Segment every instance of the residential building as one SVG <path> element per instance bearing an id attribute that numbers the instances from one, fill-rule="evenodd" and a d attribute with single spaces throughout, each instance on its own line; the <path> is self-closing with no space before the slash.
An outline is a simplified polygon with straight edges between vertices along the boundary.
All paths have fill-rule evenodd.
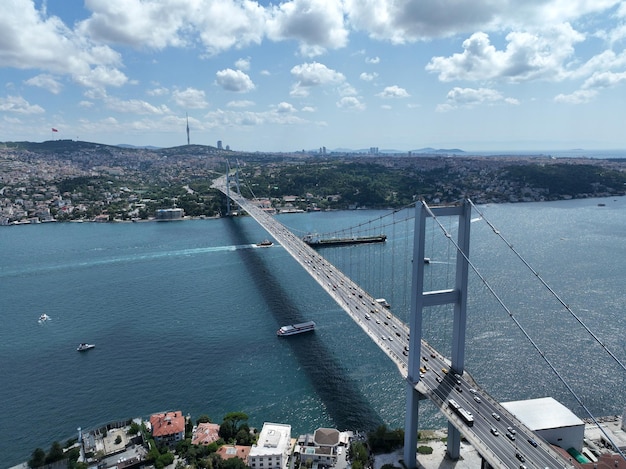
<path id="1" fill-rule="evenodd" d="M 340 432 L 336 429 L 324 428 L 319 428 L 312 434 L 301 435 L 298 439 L 294 453 L 299 454 L 300 459 L 300 463 L 306 465 L 310 461 L 312 466 L 319 465 L 330 466 L 334 466 L 340 456 L 344 457 L 350 442 L 352 436 L 352 432 Z"/>
<path id="2" fill-rule="evenodd" d="M 219 433 L 220 426 L 221 425 L 207 422 L 205 423 L 200 423 L 193 429 L 192 434 L 192 444 L 197 445 L 208 445 L 216 441 L 220 438 Z"/>
<path id="3" fill-rule="evenodd" d="M 173 411 L 164 413 L 154 414 L 150 416 L 150 423 L 154 440 L 158 443 L 164 443 L 170 446 L 175 443 L 184 439 L 185 433 L 185 418 L 182 414 L 182 411 Z"/>
<path id="4" fill-rule="evenodd" d="M 219 448 L 217 452 L 223 460 L 231 459 L 232 458 L 237 457 L 243 461 L 247 465 L 249 465 L 249 454 L 251 450 L 251 446 L 229 445 L 224 445 Z"/>
<path id="5" fill-rule="evenodd" d="M 253 445 L 248 456 L 248 465 L 253 469 L 286 469 L 291 449 L 291 426 L 286 424 L 270 423 L 265 422 L 258 438 L 257 444 Z"/>

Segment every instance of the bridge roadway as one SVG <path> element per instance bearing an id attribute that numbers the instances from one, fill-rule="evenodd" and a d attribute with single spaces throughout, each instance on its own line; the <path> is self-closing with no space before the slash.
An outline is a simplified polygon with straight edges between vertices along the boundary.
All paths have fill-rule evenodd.
<path id="1" fill-rule="evenodd" d="M 460 375 L 450 369 L 450 362 L 422 339 L 420 355 L 415 358 L 420 360 L 420 377 L 412 379 L 408 377 L 409 345 L 410 335 L 408 326 L 393 315 L 390 310 L 377 302 L 374 298 L 336 268 L 273 217 L 246 199 L 226 188 L 226 176 L 213 181 L 213 186 L 228 196 L 259 223 L 318 283 L 343 309 L 397 366 L 403 378 L 424 396 L 430 399 L 492 467 L 522 469 L 529 468 L 552 469 L 572 467 L 570 463 L 553 450 L 549 444 L 535 434 L 477 385 L 467 371 Z M 473 425 L 469 426 L 447 404 L 453 398 L 460 406 L 473 414 Z M 507 428 L 514 429 L 514 435 Z"/>

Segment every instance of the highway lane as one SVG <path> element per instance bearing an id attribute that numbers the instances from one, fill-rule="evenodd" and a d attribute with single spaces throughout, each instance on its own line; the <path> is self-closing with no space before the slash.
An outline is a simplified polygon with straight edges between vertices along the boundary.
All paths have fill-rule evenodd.
<path id="1" fill-rule="evenodd" d="M 413 358 L 420 360 L 420 375 L 408 378 L 409 344 L 409 328 L 373 297 L 270 215 L 235 193 L 226 191 L 226 178 L 215 180 L 213 186 L 226 194 L 268 231 L 342 308 L 397 366 L 403 378 L 408 380 L 418 391 L 435 403 L 449 420 L 493 467 L 523 469 L 521 466 L 554 469 L 572 466 L 526 427 L 476 384 L 468 373 L 458 374 L 451 370 L 449 361 L 423 340 L 420 347 L 420 355 Z M 453 399 L 474 415 L 474 425 L 470 427 L 448 407 L 449 399 Z M 529 438 L 537 442 L 537 447 L 529 444 Z M 513 438 L 507 427 L 513 429 L 516 433 Z M 494 412 L 499 416 L 499 420 L 493 417 Z M 491 429 L 497 430 L 497 436 Z"/>

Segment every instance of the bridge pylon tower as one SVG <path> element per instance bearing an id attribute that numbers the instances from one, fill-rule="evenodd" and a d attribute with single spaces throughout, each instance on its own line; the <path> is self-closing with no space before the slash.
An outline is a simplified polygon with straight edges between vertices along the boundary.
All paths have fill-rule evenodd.
<path id="1" fill-rule="evenodd" d="M 226 185 L 227 207 L 227 211 L 226 216 L 232 216 L 231 201 L 230 192 L 231 180 L 233 176 L 229 162 L 227 161 L 228 168 L 226 176 Z M 236 188 L 237 195 L 241 196 L 239 181 L 239 166 L 237 165 L 234 176 L 234 180 Z"/>
<path id="2" fill-rule="evenodd" d="M 464 200 L 461 204 L 452 206 L 430 207 L 423 201 L 416 203 L 412 272 L 409 352 L 407 379 L 407 394 L 405 424 L 404 463 L 410 469 L 414 469 L 417 465 L 418 403 L 420 394 L 415 388 L 420 379 L 420 355 L 422 335 L 423 310 L 427 307 L 448 304 L 454 305 L 454 314 L 451 350 L 451 373 L 463 374 L 464 368 L 465 350 L 467 293 L 469 265 L 471 206 L 468 200 Z M 455 283 L 454 288 L 436 291 L 424 291 L 425 251 L 425 236 L 426 218 L 451 217 L 458 216 L 458 231 L 456 243 L 460 252 L 456 252 Z M 448 428 L 447 453 L 453 459 L 458 459 L 460 455 L 460 433 L 449 421 Z M 447 238 L 452 236 L 446 232 Z"/>

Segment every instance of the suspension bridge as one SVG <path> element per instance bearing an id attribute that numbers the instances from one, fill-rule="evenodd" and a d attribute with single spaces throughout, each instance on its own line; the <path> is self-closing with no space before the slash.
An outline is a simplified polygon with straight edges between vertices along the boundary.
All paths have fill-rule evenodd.
<path id="1" fill-rule="evenodd" d="M 496 468 L 511 468 L 532 467 L 557 469 L 572 467 L 570 460 L 562 456 L 480 387 L 464 368 L 465 332 L 468 270 L 471 265 L 468 257 L 471 202 L 466 201 L 458 206 L 431 208 L 423 204 L 417 204 L 413 259 L 425 259 L 424 223 L 426 218 L 448 217 L 455 216 L 459 218 L 459 233 L 456 241 L 446 232 L 459 254 L 456 258 L 456 278 L 454 288 L 435 291 L 424 291 L 424 262 L 412 262 L 411 311 L 409 325 L 400 320 L 379 300 L 366 291 L 270 214 L 232 190 L 229 175 L 214 180 L 213 185 L 252 217 L 288 252 L 392 361 L 405 381 L 407 388 L 404 457 L 405 464 L 411 469 L 417 466 L 418 402 L 424 396 L 435 404 L 448 421 L 448 453 L 453 460 L 459 458 L 461 434 L 470 442 L 489 466 Z M 422 309 L 430 306 L 449 304 L 454 306 L 454 324 L 451 359 L 446 358 L 422 338 Z"/>

